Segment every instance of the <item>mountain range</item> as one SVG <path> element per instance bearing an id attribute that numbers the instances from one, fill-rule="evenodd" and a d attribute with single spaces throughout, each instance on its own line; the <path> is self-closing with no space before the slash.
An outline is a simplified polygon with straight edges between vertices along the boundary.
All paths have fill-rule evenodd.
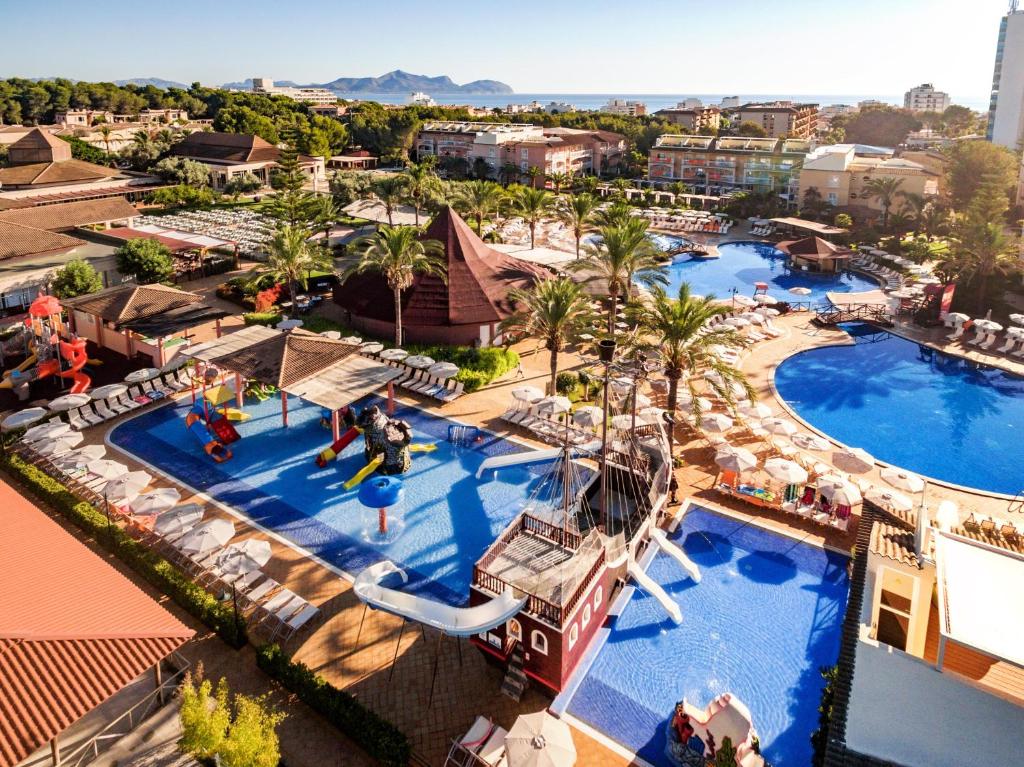
<path id="1" fill-rule="evenodd" d="M 430 77 L 394 70 L 378 77 L 340 77 L 326 83 L 300 84 L 287 80 L 276 80 L 275 85 L 297 87 L 321 87 L 338 93 L 357 94 L 396 94 L 422 92 L 433 95 L 476 94 L 510 94 L 514 92 L 509 85 L 495 80 L 477 80 L 460 85 L 447 76 Z M 252 79 L 238 82 L 226 83 L 220 87 L 231 89 L 249 89 L 252 85 Z"/>

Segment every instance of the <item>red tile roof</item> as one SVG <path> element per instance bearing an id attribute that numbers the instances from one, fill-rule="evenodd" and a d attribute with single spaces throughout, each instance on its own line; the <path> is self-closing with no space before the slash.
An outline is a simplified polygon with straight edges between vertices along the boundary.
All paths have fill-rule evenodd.
<path id="1" fill-rule="evenodd" d="M 15 765 L 190 639 L 194 633 L 7 484 L 0 481 L 0 502 L 4 509 L 4 533 L 0 538 L 0 685 L 0 767 Z"/>
<path id="2" fill-rule="evenodd" d="M 99 316 L 105 321 L 118 324 L 157 316 L 169 311 L 201 302 L 200 294 L 185 291 L 172 287 L 157 284 L 139 285 L 132 283 L 124 283 L 100 291 L 64 301 L 64 305 L 82 312 Z"/>
<path id="3" fill-rule="evenodd" d="M 21 225 L 49 231 L 66 231 L 90 224 L 104 223 L 133 218 L 139 215 L 138 210 L 123 197 L 109 197 L 100 199 L 84 200 L 9 210 L 0 212 L 0 220 L 16 223 Z"/>

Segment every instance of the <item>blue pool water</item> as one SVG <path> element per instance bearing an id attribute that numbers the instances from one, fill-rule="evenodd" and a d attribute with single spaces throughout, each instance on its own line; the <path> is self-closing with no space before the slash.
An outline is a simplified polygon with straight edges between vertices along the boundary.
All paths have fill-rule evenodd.
<path id="1" fill-rule="evenodd" d="M 668 270 L 669 285 L 666 289 L 670 295 L 676 295 L 682 282 L 688 282 L 695 295 L 711 295 L 719 299 L 729 299 L 733 288 L 742 294 L 751 295 L 757 282 L 767 283 L 769 292 L 781 301 L 811 301 L 817 303 L 827 303 L 826 292 L 853 292 L 877 289 L 878 282 L 850 271 L 840 275 L 820 275 L 803 272 L 791 272 L 786 266 L 785 255 L 769 244 L 753 242 L 735 242 L 718 244 L 719 258 L 694 258 L 685 254 L 677 257 Z M 795 295 L 788 292 L 792 287 L 805 287 L 811 290 L 810 295 Z M 661 236 L 661 240 L 671 240 L 666 236 Z"/>
<path id="2" fill-rule="evenodd" d="M 608 638 L 569 704 L 569 712 L 637 753 L 652 765 L 665 765 L 665 729 L 677 701 L 683 698 L 702 709 L 717 693 L 732 692 L 750 708 L 765 758 L 777 767 L 806 767 L 811 761 L 810 735 L 817 728 L 817 709 L 823 684 L 818 669 L 836 663 L 848 592 L 847 558 L 709 511 L 692 508 L 672 536 L 702 570 L 702 582 L 697 585 L 684 575 L 675 561 L 659 551 L 647 571 L 680 605 L 684 622 L 676 627 L 656 601 L 638 589 L 614 624 Z"/>
<path id="3" fill-rule="evenodd" d="M 409 576 L 408 590 L 422 592 L 456 605 L 466 602 L 474 563 L 538 487 L 551 464 L 511 467 L 477 480 L 474 473 L 485 457 L 521 451 L 519 446 L 484 432 L 484 440 L 469 447 L 457 447 L 447 441 L 449 421 L 400 404 L 394 415 L 411 423 L 415 442 L 436 442 L 435 452 L 413 453 L 411 471 L 404 476 L 405 497 L 390 515 L 393 529 L 401 529 L 394 542 L 376 540 L 376 511 L 363 507 L 357 499 L 358 488 L 347 491 L 341 486 L 364 465 L 362 438 L 358 438 L 324 469 L 316 467 L 313 458 L 331 442 L 330 432 L 319 424 L 320 408 L 289 398 L 289 428 L 282 428 L 279 398 L 245 405 L 252 419 L 236 425 L 242 439 L 230 445 L 235 457 L 218 465 L 208 458 L 183 423 L 190 403 L 187 397 L 181 404 L 159 407 L 117 427 L 110 436 L 113 444 L 251 517 L 255 521 L 350 574 L 386 557 L 406 569 Z M 384 402 L 370 397 L 356 406 L 373 401 L 383 406 Z"/>
<path id="4" fill-rule="evenodd" d="M 775 384 L 780 395 L 805 421 L 844 444 L 862 447 L 878 459 L 943 481 L 994 492 L 1015 494 L 1024 488 L 1024 379 L 959 357 L 947 355 L 899 337 L 858 323 L 844 326 L 856 344 L 808 350 L 789 357 L 776 369 Z"/>

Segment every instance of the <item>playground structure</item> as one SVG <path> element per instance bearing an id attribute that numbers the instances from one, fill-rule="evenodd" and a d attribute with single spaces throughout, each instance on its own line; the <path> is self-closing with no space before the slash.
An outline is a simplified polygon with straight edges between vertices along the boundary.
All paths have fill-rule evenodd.
<path id="1" fill-rule="evenodd" d="M 764 760 L 760 755 L 756 744 L 757 738 L 749 708 L 731 693 L 724 693 L 714 698 L 705 709 L 698 709 L 684 700 L 676 704 L 675 711 L 667 726 L 665 754 L 671 764 L 686 767 L 693 764 L 704 764 L 710 761 L 721 765 L 721 759 L 716 759 L 717 752 L 727 745 L 734 751 L 736 765 L 743 767 L 763 767 Z"/>
<path id="2" fill-rule="evenodd" d="M 28 384 L 50 376 L 72 380 L 71 393 L 84 393 L 91 387 L 91 378 L 82 370 L 89 361 L 86 349 L 86 339 L 74 337 L 65 341 L 61 336 L 63 325 L 59 317 L 63 309 L 58 300 L 52 296 L 40 295 L 30 306 L 29 317 L 20 333 L 12 340 L 23 346 L 27 354 L 27 358 L 16 367 L 3 373 L 0 389 L 13 389 L 22 399 L 28 399 Z M 4 354 L 8 350 L 4 344 Z"/>
<path id="3" fill-rule="evenodd" d="M 240 436 L 225 413 L 212 408 L 204 396 L 196 400 L 185 419 L 186 428 L 197 440 L 209 456 L 219 463 L 229 460 L 232 456 L 232 451 L 225 446 L 238 440 Z"/>

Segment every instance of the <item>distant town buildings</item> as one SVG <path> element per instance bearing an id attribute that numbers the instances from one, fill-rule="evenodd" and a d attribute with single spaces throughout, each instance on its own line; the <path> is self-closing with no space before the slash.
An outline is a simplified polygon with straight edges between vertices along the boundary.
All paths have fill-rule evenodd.
<path id="1" fill-rule="evenodd" d="M 716 107 L 704 107 L 684 108 L 677 105 L 677 108 L 660 110 L 655 115 L 694 134 L 716 133 L 720 127 L 721 119 L 720 110 Z M 688 99 L 687 102 L 692 101 L 700 101 Z"/>
<path id="2" fill-rule="evenodd" d="M 675 109 L 680 110 L 686 110 L 701 109 L 703 106 L 701 99 L 693 97 L 684 99 L 683 101 L 677 103 Z"/>
<path id="3" fill-rule="evenodd" d="M 817 134 L 822 135 L 826 134 L 831 130 L 832 122 L 835 118 L 843 115 L 854 114 L 858 112 L 858 107 L 852 105 L 838 104 L 824 106 L 819 110 L 817 122 Z"/>
<path id="4" fill-rule="evenodd" d="M 535 100 L 526 104 L 508 104 L 504 109 L 504 114 L 526 114 L 535 113 L 562 114 L 577 111 L 576 107 L 569 103 L 552 101 L 545 105 Z"/>
<path id="5" fill-rule="evenodd" d="M 763 128 L 769 138 L 810 138 L 816 134 L 817 126 L 818 104 L 802 104 L 786 101 L 769 103 L 749 103 L 738 107 L 732 115 L 733 124 L 753 123 Z"/>
<path id="6" fill-rule="evenodd" d="M 637 101 L 616 98 L 612 98 L 604 105 L 599 110 L 605 113 L 635 116 L 642 116 L 647 114 L 647 107 L 645 103 Z"/>
<path id="7" fill-rule="evenodd" d="M 869 99 L 858 102 L 857 106 L 859 110 L 891 106 L 891 105 L 879 100 L 873 99 Z"/>
<path id="8" fill-rule="evenodd" d="M 992 85 L 987 132 L 988 140 L 1016 151 L 1021 143 L 1024 122 L 1024 12 L 1013 8 L 1000 22 Z"/>
<path id="9" fill-rule="evenodd" d="M 276 86 L 273 80 L 269 78 L 252 78 L 252 92 L 265 95 L 283 96 L 301 103 L 326 105 L 335 103 L 338 99 L 337 95 L 330 91 L 322 88 L 315 88 L 284 86 Z"/>
<path id="10" fill-rule="evenodd" d="M 55 113 L 55 123 L 72 127 L 90 127 L 101 124 L 139 123 L 143 124 L 158 123 L 169 124 L 175 122 L 188 122 L 188 112 L 180 109 L 151 109 L 147 108 L 140 111 L 137 115 L 125 114 L 117 114 L 103 110 L 68 110 Z"/>
<path id="11" fill-rule="evenodd" d="M 950 106 L 951 101 L 948 93 L 936 90 L 932 84 L 926 83 L 912 88 L 905 93 L 904 100 L 904 108 L 914 111 L 942 112 Z"/>
<path id="12" fill-rule="evenodd" d="M 256 135 L 218 132 L 196 131 L 170 149 L 170 155 L 191 159 L 206 165 L 210 172 L 211 183 L 214 188 L 221 189 L 236 176 L 250 173 L 265 185 L 269 185 L 271 172 L 279 165 L 280 149 Z M 324 158 L 299 155 L 299 167 L 309 178 L 314 187 L 325 178 Z"/>
<path id="13" fill-rule="evenodd" d="M 722 110 L 739 108 L 741 101 L 738 96 L 731 96 L 729 97 L 723 97 L 723 98 L 719 106 Z"/>
<path id="14" fill-rule="evenodd" d="M 437 105 L 435 100 L 428 94 L 421 92 L 413 92 L 406 98 L 406 102 L 408 105 L 429 107 Z"/>

